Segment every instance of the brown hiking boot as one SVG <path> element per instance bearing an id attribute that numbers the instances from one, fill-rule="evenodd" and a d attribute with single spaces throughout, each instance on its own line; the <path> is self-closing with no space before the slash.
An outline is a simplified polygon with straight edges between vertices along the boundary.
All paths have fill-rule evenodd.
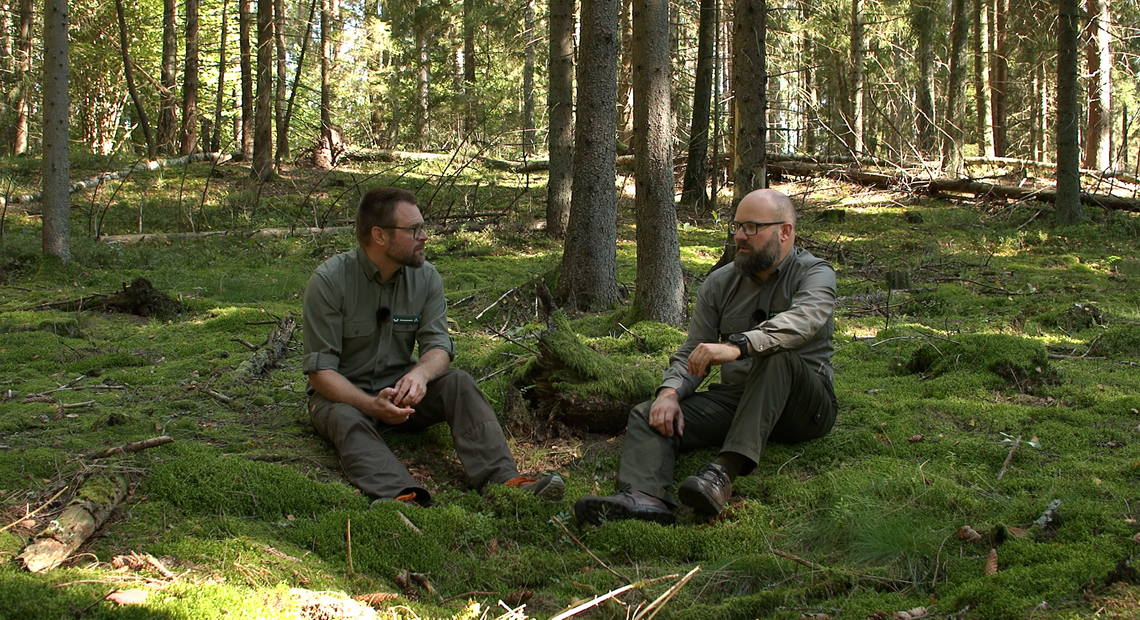
<path id="1" fill-rule="evenodd" d="M 704 469 L 696 475 L 687 477 L 678 490 L 679 501 L 692 508 L 695 512 L 705 515 L 717 515 L 722 511 L 732 493 L 732 483 L 729 478 L 726 468 L 716 463 L 708 463 Z"/>

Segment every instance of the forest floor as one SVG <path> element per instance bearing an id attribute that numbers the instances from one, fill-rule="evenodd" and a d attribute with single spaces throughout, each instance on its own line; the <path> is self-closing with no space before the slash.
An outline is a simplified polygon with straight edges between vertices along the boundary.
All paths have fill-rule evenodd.
<path id="1" fill-rule="evenodd" d="M 579 613 L 595 618 L 778 619 L 904 619 L 1136 618 L 1140 611 L 1140 576 L 1130 563 L 1140 550 L 1140 269 L 1138 215 L 1091 210 L 1087 225 L 1052 228 L 1049 209 L 1037 203 L 952 203 L 808 178 L 776 185 L 800 204 L 800 242 L 835 265 L 840 283 L 834 358 L 840 414 L 830 435 L 801 445 L 770 445 L 755 473 L 739 480 L 727 511 L 711 523 L 683 510 L 676 526 L 617 521 L 594 528 L 573 521 L 572 501 L 586 494 L 613 492 L 622 436 L 576 431 L 559 412 L 538 410 L 526 379 L 542 331 L 533 284 L 558 274 L 562 246 L 528 227 L 544 214 L 545 178 L 392 162 L 326 173 L 299 168 L 258 189 L 240 163 L 145 172 L 72 196 L 72 262 L 41 261 L 38 204 L 8 206 L 0 219 L 0 603 L 0 618 L 387 618 L 544 619 L 629 585 L 634 586 Z M 280 366 L 250 375 L 243 367 L 282 319 L 300 319 L 303 285 L 319 262 L 356 244 L 350 232 L 253 235 L 257 229 L 345 225 L 363 188 L 391 182 L 415 190 L 429 222 L 472 225 L 431 237 L 426 256 L 443 273 L 459 367 L 473 374 L 500 414 L 522 471 L 561 470 L 568 483 L 565 501 L 545 504 L 516 489 L 494 488 L 482 496 L 468 489 L 444 428 L 387 439 L 434 497 L 431 509 L 370 503 L 344 481 L 335 453 L 308 423 L 298 329 Z M 15 556 L 45 528 L 50 528 L 80 485 L 125 480 L 129 492 L 110 518 L 61 568 L 29 573 Z M 630 372 L 659 372 L 684 333 L 660 325 L 622 323 L 628 302 L 603 315 L 571 313 L 570 324 L 582 342 Z M 725 219 L 683 213 L 678 233 L 690 297 L 721 253 Z M 181 312 L 151 317 L 90 309 L 140 276 L 183 306 Z M 618 282 L 636 295 L 632 178 L 620 177 Z M 236 230 L 237 235 L 106 244 L 95 236 Z M 11 193 L 35 190 L 38 161 L 3 161 Z M 93 453 L 159 435 L 174 438 L 170 444 L 98 459 Z M 121 161 L 76 163 L 72 178 L 122 167 Z M 710 452 L 681 457 L 677 479 L 698 470 Z"/>

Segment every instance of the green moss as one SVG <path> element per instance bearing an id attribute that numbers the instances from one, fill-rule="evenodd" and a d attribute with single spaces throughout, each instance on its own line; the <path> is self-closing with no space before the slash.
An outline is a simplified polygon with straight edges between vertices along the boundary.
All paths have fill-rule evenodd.
<path id="1" fill-rule="evenodd" d="M 1093 346 L 1093 351 L 1097 354 L 1116 359 L 1134 359 L 1140 356 L 1140 325 L 1114 325 L 1107 328 L 1099 336 Z"/>
<path id="2" fill-rule="evenodd" d="M 554 316 L 554 328 L 544 333 L 544 340 L 550 348 L 567 367 L 567 371 L 558 371 L 552 374 L 553 383 L 560 389 L 583 395 L 597 395 L 638 402 L 651 396 L 659 381 L 659 374 L 640 366 L 620 364 L 587 345 L 580 336 L 571 329 L 569 322 L 560 310 Z"/>
<path id="3" fill-rule="evenodd" d="M 945 340 L 929 341 L 912 354 L 906 368 L 909 372 L 933 376 L 963 370 L 975 371 L 982 369 L 1019 384 L 1029 380 L 1035 380 L 1044 376 L 1048 369 L 1047 348 L 1039 341 L 1006 334 L 956 334 Z"/>
<path id="4" fill-rule="evenodd" d="M 95 371 L 100 371 L 108 369 L 146 366 L 150 364 L 149 360 L 136 355 L 121 353 L 109 353 L 86 357 L 78 361 L 69 363 L 64 366 L 65 370 L 72 373 L 89 374 Z"/>

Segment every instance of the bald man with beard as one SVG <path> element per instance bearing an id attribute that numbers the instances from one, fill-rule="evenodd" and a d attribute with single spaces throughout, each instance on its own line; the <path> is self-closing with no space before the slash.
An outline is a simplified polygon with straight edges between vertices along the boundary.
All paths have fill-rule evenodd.
<path id="1" fill-rule="evenodd" d="M 637 519 L 666 524 L 674 523 L 676 503 L 668 491 L 673 482 L 676 456 L 680 452 L 712 447 L 720 452 L 700 473 L 685 479 L 678 489 L 679 501 L 707 517 L 719 514 L 731 495 L 734 478 L 753 471 L 768 441 L 795 443 L 825 436 L 834 424 L 837 409 L 831 364 L 836 277 L 833 266 L 795 245 L 796 215 L 791 199 L 776 190 L 764 189 L 751 192 L 739 203 L 732 226 L 737 251 L 734 263 L 714 271 L 700 287 L 687 340 L 672 357 L 655 399 L 640 404 L 630 412 L 615 496 L 581 497 L 574 506 L 577 520 L 598 525 L 608 520 Z M 706 391 L 696 392 L 713 366 L 721 366 L 721 383 L 711 384 Z"/>

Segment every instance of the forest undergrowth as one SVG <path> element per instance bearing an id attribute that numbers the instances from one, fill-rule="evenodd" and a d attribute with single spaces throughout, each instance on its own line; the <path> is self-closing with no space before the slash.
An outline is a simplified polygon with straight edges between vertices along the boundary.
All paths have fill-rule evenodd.
<path id="1" fill-rule="evenodd" d="M 635 586 L 578 614 L 595 618 L 778 619 L 927 617 L 965 619 L 1136 618 L 1140 578 L 1131 563 L 1140 549 L 1140 260 L 1136 255 L 1140 221 L 1135 214 L 1093 211 L 1086 225 L 1058 230 L 1041 204 L 948 202 L 809 179 L 775 185 L 798 201 L 802 245 L 835 264 L 840 282 L 834 359 L 840 414 L 830 435 L 801 445 L 770 445 L 755 473 L 739 480 L 727 511 L 711 523 L 683 511 L 676 526 L 617 521 L 597 528 L 575 524 L 571 507 L 581 495 L 613 492 L 622 438 L 576 430 L 559 412 L 543 410 L 528 382 L 545 328 L 534 283 L 557 278 L 562 247 L 529 226 L 544 214 L 545 178 L 392 162 L 329 173 L 297 168 L 259 189 L 240 164 L 201 164 L 140 174 L 72 196 L 72 263 L 41 261 L 37 205 L 8 205 L 0 225 L 0 618 L 316 618 L 381 616 L 387 618 L 548 618 L 630 584 Z M 436 234 L 426 253 L 444 276 L 458 366 L 474 375 L 499 412 L 523 471 L 559 470 L 567 481 L 566 501 L 545 504 L 516 489 L 495 488 L 482 495 L 467 489 L 446 429 L 385 437 L 437 500 L 431 509 L 370 503 L 343 480 L 335 453 L 308 423 L 298 329 L 281 364 L 262 375 L 242 367 L 284 318 L 300 319 L 303 284 L 320 261 L 355 244 L 351 231 L 312 232 L 310 227 L 345 226 L 363 189 L 392 182 L 414 190 Z M 34 575 L 15 556 L 56 519 L 81 482 L 109 477 L 125 479 L 129 493 L 104 526 L 63 567 Z M 624 324 L 628 301 L 604 314 L 567 313 L 568 324 L 583 343 L 628 377 L 659 373 L 684 332 L 650 323 Z M 722 251 L 725 217 L 684 213 L 678 233 L 690 297 Z M 182 311 L 147 317 L 90 308 L 140 276 L 178 303 Z M 636 296 L 632 179 L 619 177 L 618 282 Z M 222 231 L 236 234 L 107 244 L 94 236 Z M 101 450 L 160 435 L 173 442 L 137 452 L 93 459 Z M 14 159 L 4 185 L 35 188 L 36 170 Z M 698 470 L 711 452 L 682 456 L 677 479 Z M 645 387 L 632 379 L 611 396 L 636 401 Z M 72 176 L 117 166 L 80 161 Z M 114 603 L 131 591 L 137 604 Z M 271 227 L 295 233 L 252 234 Z"/>

